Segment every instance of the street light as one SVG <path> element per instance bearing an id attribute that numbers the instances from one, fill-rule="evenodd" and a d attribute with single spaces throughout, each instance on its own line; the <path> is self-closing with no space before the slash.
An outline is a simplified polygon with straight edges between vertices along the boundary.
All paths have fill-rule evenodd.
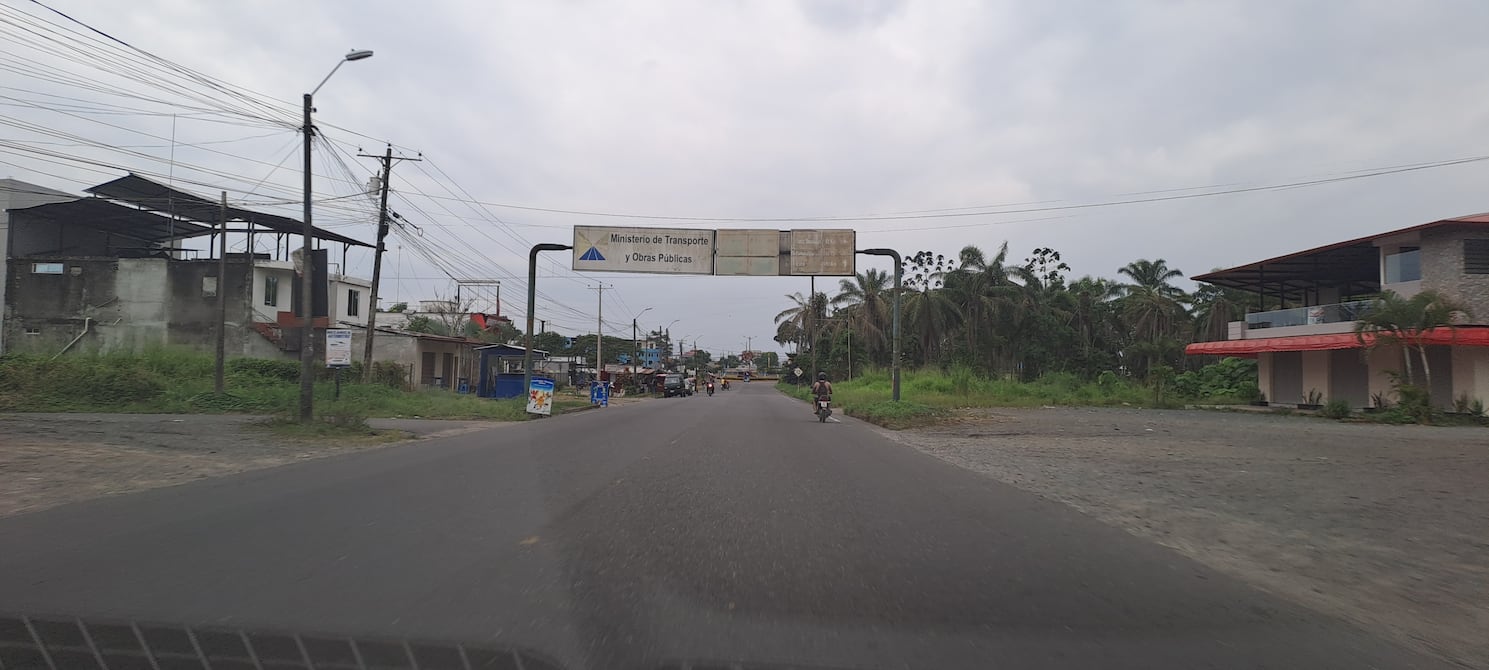
<path id="1" fill-rule="evenodd" d="M 531 247 L 529 255 L 528 280 L 528 290 L 526 310 L 526 332 L 524 352 L 524 381 L 521 393 L 524 397 L 530 393 L 532 378 L 532 361 L 533 331 L 535 308 L 536 276 L 536 265 L 538 254 L 544 251 L 559 251 L 570 250 L 573 246 L 550 243 L 540 243 Z"/>
<path id="2" fill-rule="evenodd" d="M 303 224 L 301 306 L 303 313 L 301 332 L 301 360 L 299 414 L 301 422 L 309 422 L 313 417 L 314 369 L 315 348 L 313 296 L 313 243 L 314 231 L 312 220 L 312 144 L 314 133 L 311 116 L 313 111 L 313 96 L 345 62 L 370 58 L 374 52 L 370 50 L 352 50 L 344 56 L 316 87 L 303 95 Z"/>
<path id="3" fill-rule="evenodd" d="M 633 351 L 632 353 L 635 358 L 639 358 L 639 340 L 637 335 L 638 319 L 644 313 L 653 309 L 653 307 L 647 307 L 636 314 L 633 318 Z M 635 367 L 635 363 L 633 361 L 633 367 Z"/>

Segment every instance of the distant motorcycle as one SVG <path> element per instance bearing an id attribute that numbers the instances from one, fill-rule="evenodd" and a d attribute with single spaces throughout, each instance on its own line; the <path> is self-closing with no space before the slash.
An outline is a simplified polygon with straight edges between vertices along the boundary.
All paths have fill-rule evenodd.
<path id="1" fill-rule="evenodd" d="M 707 385 L 707 395 L 711 397 L 714 393 L 714 383 L 710 382 Z"/>
<path id="2" fill-rule="evenodd" d="M 825 423 L 832 413 L 830 406 L 830 400 L 825 397 L 820 397 L 816 400 L 817 404 L 817 412 L 816 412 L 820 422 Z"/>

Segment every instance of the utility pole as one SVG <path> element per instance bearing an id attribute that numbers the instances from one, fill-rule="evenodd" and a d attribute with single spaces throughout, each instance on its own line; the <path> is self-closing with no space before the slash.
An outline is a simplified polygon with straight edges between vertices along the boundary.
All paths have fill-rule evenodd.
<path id="1" fill-rule="evenodd" d="M 224 373 L 225 361 L 226 297 L 226 240 L 228 220 L 227 215 L 227 192 L 221 191 L 220 219 L 219 260 L 217 282 L 217 294 L 218 320 L 215 347 L 214 392 L 219 395 L 223 394 L 225 389 Z M 252 255 L 252 248 L 247 252 Z"/>
<path id="2" fill-rule="evenodd" d="M 808 371 L 808 376 L 815 380 L 817 372 L 821 370 L 818 366 L 817 339 L 816 334 L 816 305 L 815 274 L 810 279 L 810 292 L 808 304 L 809 314 L 809 321 L 808 334 L 812 355 L 812 369 Z"/>
<path id="3" fill-rule="evenodd" d="M 606 288 L 604 284 L 599 284 L 593 288 L 597 291 L 597 324 L 596 357 L 596 381 L 601 381 L 601 373 L 603 369 L 603 358 L 602 354 L 603 348 L 603 290 Z"/>
<path id="4" fill-rule="evenodd" d="M 391 145 L 387 145 L 383 156 L 359 154 L 359 156 L 379 159 L 382 163 L 382 172 L 379 186 L 380 194 L 379 214 L 372 281 L 370 291 L 363 361 L 364 384 L 373 381 L 373 357 L 376 321 L 378 309 L 382 259 L 385 248 L 384 241 L 389 231 L 388 200 L 392 164 L 394 160 Z M 422 160 L 399 157 L 397 160 Z"/>

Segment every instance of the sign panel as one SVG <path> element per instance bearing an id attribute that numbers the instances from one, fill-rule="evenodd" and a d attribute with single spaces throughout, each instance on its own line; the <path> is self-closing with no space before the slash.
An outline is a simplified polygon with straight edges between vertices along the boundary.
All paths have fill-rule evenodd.
<path id="1" fill-rule="evenodd" d="M 716 246 L 715 275 L 777 276 L 781 274 L 780 259 L 782 252 L 782 232 L 777 230 L 746 229 L 742 230 L 717 230 L 716 235 Z"/>
<path id="2" fill-rule="evenodd" d="M 325 334 L 326 340 L 325 359 L 327 368 L 335 368 L 350 367 L 352 362 L 352 348 L 351 341 L 353 332 L 349 329 L 326 329 Z"/>
<path id="3" fill-rule="evenodd" d="M 609 391 L 609 386 L 608 382 L 591 382 L 591 389 L 590 400 L 592 405 L 598 405 L 602 407 L 608 407 Z"/>
<path id="4" fill-rule="evenodd" d="M 554 390 L 554 382 L 550 379 L 533 378 L 528 389 L 528 398 L 526 412 L 541 415 L 551 415 Z"/>
<path id="5" fill-rule="evenodd" d="M 671 274 L 713 274 L 715 230 L 624 227 L 575 226 L 572 269 L 579 271 L 629 272 Z"/>
<path id="6" fill-rule="evenodd" d="M 790 231 L 790 275 L 835 276 L 852 276 L 855 271 L 856 234 L 853 230 L 798 229 Z"/>

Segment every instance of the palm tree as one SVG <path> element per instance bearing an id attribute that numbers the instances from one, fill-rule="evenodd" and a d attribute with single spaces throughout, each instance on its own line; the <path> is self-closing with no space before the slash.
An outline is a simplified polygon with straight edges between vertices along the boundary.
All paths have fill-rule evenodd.
<path id="1" fill-rule="evenodd" d="M 824 293 L 816 292 L 809 298 L 803 296 L 799 291 L 785 296 L 795 304 L 777 314 L 774 320 L 778 325 L 778 338 L 782 335 L 779 325 L 790 324 L 799 338 L 799 342 L 806 342 L 805 348 L 798 346 L 798 353 L 806 353 L 814 350 L 817 343 L 810 341 L 815 338 L 820 339 L 819 327 L 827 315 L 828 300 Z"/>
<path id="2" fill-rule="evenodd" d="M 1169 283 L 1169 280 L 1184 276 L 1181 270 L 1169 268 L 1165 260 L 1159 259 L 1152 261 L 1142 259 L 1131 262 L 1117 271 L 1135 282 L 1123 288 L 1130 289 L 1141 288 L 1174 300 L 1181 300 L 1185 295 L 1183 291 Z"/>
<path id="3" fill-rule="evenodd" d="M 1470 316 L 1469 310 L 1462 303 L 1443 295 L 1440 291 L 1428 289 L 1406 299 L 1391 291 L 1384 291 L 1355 325 L 1356 338 L 1363 344 L 1371 348 L 1385 344 L 1401 345 L 1406 383 L 1414 383 L 1411 351 L 1415 350 L 1422 365 L 1426 389 L 1430 392 L 1432 385 L 1431 370 L 1427 352 L 1426 335 L 1439 328 L 1453 329 L 1456 318 Z M 1367 342 L 1367 335 L 1374 341 Z"/>
<path id="4" fill-rule="evenodd" d="M 862 338 L 860 346 L 867 350 L 870 360 L 878 364 L 888 363 L 887 357 L 881 355 L 887 351 L 887 331 L 890 317 L 891 277 L 887 271 L 871 269 L 865 272 L 856 274 L 854 280 L 841 279 L 839 293 L 830 301 L 844 318 L 844 325 L 853 330 L 855 334 Z"/>
<path id="5" fill-rule="evenodd" d="M 1229 323 L 1243 319 L 1252 296 L 1246 292 L 1235 289 L 1206 284 L 1201 286 L 1192 294 L 1191 298 L 1194 309 L 1194 337 L 1196 341 L 1222 341 L 1227 339 Z"/>
<path id="6" fill-rule="evenodd" d="M 912 342 L 919 347 L 923 355 L 922 364 L 940 360 L 943 348 L 946 342 L 963 320 L 964 313 L 949 291 L 927 285 L 923 289 L 907 291 L 904 297 L 903 310 L 904 327 Z"/>
<path id="7" fill-rule="evenodd" d="M 1165 357 L 1176 348 L 1178 327 L 1188 315 L 1181 301 L 1186 299 L 1185 292 L 1168 282 L 1183 275 L 1179 269 L 1170 269 L 1164 259 L 1151 260 L 1140 259 L 1120 268 L 1118 272 L 1133 281 L 1123 286 L 1122 313 L 1136 338 L 1132 351 L 1142 363 L 1145 373 L 1152 369 L 1155 360 Z"/>

